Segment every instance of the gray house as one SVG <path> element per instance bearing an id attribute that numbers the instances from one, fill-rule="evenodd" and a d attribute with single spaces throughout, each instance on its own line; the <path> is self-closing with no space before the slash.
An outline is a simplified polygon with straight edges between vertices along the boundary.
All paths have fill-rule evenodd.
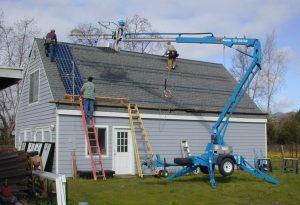
<path id="1" fill-rule="evenodd" d="M 190 146 L 191 153 L 195 155 L 201 154 L 210 140 L 210 129 L 230 97 L 237 83 L 225 68 L 220 64 L 202 62 L 178 58 L 176 70 L 170 71 L 166 68 L 166 58 L 161 56 L 123 51 L 117 52 L 110 48 L 101 48 L 63 43 L 59 43 L 58 47 L 66 47 L 70 54 L 58 53 L 56 62 L 51 62 L 44 52 L 43 40 L 35 39 L 31 52 L 29 65 L 27 69 L 16 119 L 16 147 L 20 147 L 21 141 L 43 141 L 55 143 L 55 150 L 53 168 L 53 172 L 72 176 L 71 153 L 75 150 L 78 170 L 91 170 L 80 110 L 78 104 L 65 103 L 65 94 L 70 92 L 65 78 L 72 78 L 73 74 L 59 73 L 62 69 L 74 67 L 81 79 L 74 78 L 74 91 L 78 93 L 78 85 L 80 80 L 86 81 L 89 76 L 93 76 L 96 87 L 96 95 L 117 98 L 127 98 L 130 102 L 138 105 L 147 132 L 154 152 L 166 158 L 171 163 L 175 157 L 182 157 L 181 140 L 187 140 Z M 110 103 L 97 102 L 95 114 L 95 121 L 101 143 L 102 153 L 105 168 L 116 171 L 116 174 L 135 174 L 136 170 L 127 108 Z M 232 118 L 225 137 L 225 142 L 233 147 L 235 153 L 242 154 L 252 162 L 254 149 L 266 152 L 266 117 L 257 107 L 249 97 L 245 96 Z M 128 144 L 121 144 L 116 138 L 121 135 L 128 139 Z M 125 151 L 119 152 L 118 146 L 126 147 Z"/>

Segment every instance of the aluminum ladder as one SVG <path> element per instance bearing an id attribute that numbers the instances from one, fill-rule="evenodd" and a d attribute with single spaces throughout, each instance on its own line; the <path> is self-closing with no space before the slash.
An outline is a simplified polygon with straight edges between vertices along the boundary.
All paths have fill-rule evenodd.
<path id="1" fill-rule="evenodd" d="M 182 140 L 181 142 L 182 156 L 183 157 L 190 157 L 191 155 L 189 147 L 187 140 Z"/>
<path id="2" fill-rule="evenodd" d="M 104 170 L 103 160 L 101 154 L 101 150 L 99 144 L 99 142 L 96 129 L 95 126 L 94 117 L 92 117 L 92 126 L 90 127 L 89 128 L 86 122 L 86 119 L 83 107 L 83 101 L 82 97 L 79 97 L 79 100 L 80 108 L 82 116 L 82 120 L 84 128 L 86 138 L 87 142 L 88 151 L 90 158 L 92 173 L 94 180 L 97 180 L 98 177 L 102 177 L 103 180 L 106 180 L 105 169 Z M 102 172 L 102 175 L 97 175 L 97 165 L 99 165 L 99 163 Z M 99 162 L 98 164 L 97 161 L 97 156 L 99 160 Z M 95 151 L 96 149 L 96 153 Z"/>

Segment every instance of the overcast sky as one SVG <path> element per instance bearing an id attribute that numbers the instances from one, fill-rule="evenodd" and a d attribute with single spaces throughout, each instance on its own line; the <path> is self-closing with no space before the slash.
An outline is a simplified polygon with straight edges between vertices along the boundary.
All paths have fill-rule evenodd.
<path id="1" fill-rule="evenodd" d="M 291 111 L 300 109 L 300 62 L 299 58 L 300 54 L 300 0 L 212 0 L 208 1 L 194 0 L 174 0 L 170 1 L 160 0 L 145 1 L 141 0 L 55 0 L 48 1 L 38 0 L 0 0 L 0 8 L 4 13 L 7 21 L 12 22 L 27 17 L 33 17 L 36 21 L 36 26 L 43 36 L 53 27 L 56 31 L 59 41 L 68 41 L 68 34 L 70 30 L 80 23 L 85 22 L 97 24 L 98 21 L 115 21 L 137 14 L 148 19 L 151 23 L 154 30 L 161 32 L 213 32 L 215 36 L 240 37 L 244 36 L 261 39 L 263 41 L 266 35 L 274 29 L 276 30 L 278 39 L 278 47 L 285 50 L 288 54 L 289 58 L 288 70 L 284 77 L 285 82 L 280 92 L 275 99 L 274 111 Z M 228 68 L 231 64 L 230 56 L 231 52 L 229 48 L 224 50 L 223 47 L 214 45 L 182 45 L 175 45 L 178 49 L 181 58 L 186 58 L 221 63 Z"/>

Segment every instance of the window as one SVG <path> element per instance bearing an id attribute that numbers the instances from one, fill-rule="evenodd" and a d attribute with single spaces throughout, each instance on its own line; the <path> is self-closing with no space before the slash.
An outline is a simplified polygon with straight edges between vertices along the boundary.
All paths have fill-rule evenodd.
<path id="1" fill-rule="evenodd" d="M 43 129 L 41 128 L 37 128 L 35 132 L 34 141 L 37 142 L 43 142 Z"/>
<path id="2" fill-rule="evenodd" d="M 25 129 L 25 137 L 27 141 L 33 141 L 33 136 L 31 134 L 31 129 L 27 129 L 26 131 Z"/>
<path id="3" fill-rule="evenodd" d="M 100 127 L 96 128 L 97 132 L 97 135 L 100 148 L 101 152 L 102 157 L 103 155 L 106 156 L 108 152 L 107 149 L 107 128 L 98 128 Z M 90 143 L 92 150 L 93 154 L 97 155 L 96 141 L 95 140 L 92 128 L 89 128 L 89 132 L 91 132 L 90 137 Z M 88 156 L 88 150 L 86 150 Z"/>
<path id="4" fill-rule="evenodd" d="M 43 130 L 43 142 L 52 142 L 51 132 L 49 128 L 48 129 L 46 128 L 44 129 Z"/>
<path id="5" fill-rule="evenodd" d="M 118 132 L 117 135 L 117 152 L 128 152 L 128 132 Z"/>
<path id="6" fill-rule="evenodd" d="M 30 84 L 29 99 L 29 103 L 37 102 L 38 101 L 39 89 L 39 70 L 36 71 L 31 74 L 30 75 Z"/>
<path id="7" fill-rule="evenodd" d="M 24 140 L 25 142 L 25 135 L 24 131 L 20 131 L 18 139 L 18 143 L 16 145 L 18 146 L 16 146 L 18 149 L 19 151 L 21 149 L 21 145 Z"/>

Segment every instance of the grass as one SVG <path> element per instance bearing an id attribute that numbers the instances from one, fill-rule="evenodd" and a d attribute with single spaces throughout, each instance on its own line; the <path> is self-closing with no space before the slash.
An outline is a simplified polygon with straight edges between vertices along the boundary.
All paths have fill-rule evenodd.
<path id="1" fill-rule="evenodd" d="M 281 185 L 273 185 L 251 175 L 243 171 L 237 170 L 229 177 L 225 178 L 216 172 L 217 189 L 213 190 L 210 185 L 208 176 L 203 174 L 190 176 L 181 177 L 171 181 L 167 181 L 162 178 L 155 178 L 151 176 L 146 177 L 142 180 L 136 177 L 127 179 L 114 177 L 105 181 L 95 181 L 84 179 L 68 180 L 68 204 L 76 204 L 85 201 L 92 205 L 104 204 L 111 205 L 132 205 L 136 204 L 155 205 L 159 204 L 164 205 L 191 205 L 195 204 L 200 205 L 213 204 L 232 205 L 236 204 L 241 205 L 257 205 L 261 204 L 268 205 L 286 205 L 300 204 L 300 176 L 292 173 L 280 173 L 281 160 L 278 156 L 271 160 L 273 164 L 273 171 L 270 175 L 279 180 Z"/>

